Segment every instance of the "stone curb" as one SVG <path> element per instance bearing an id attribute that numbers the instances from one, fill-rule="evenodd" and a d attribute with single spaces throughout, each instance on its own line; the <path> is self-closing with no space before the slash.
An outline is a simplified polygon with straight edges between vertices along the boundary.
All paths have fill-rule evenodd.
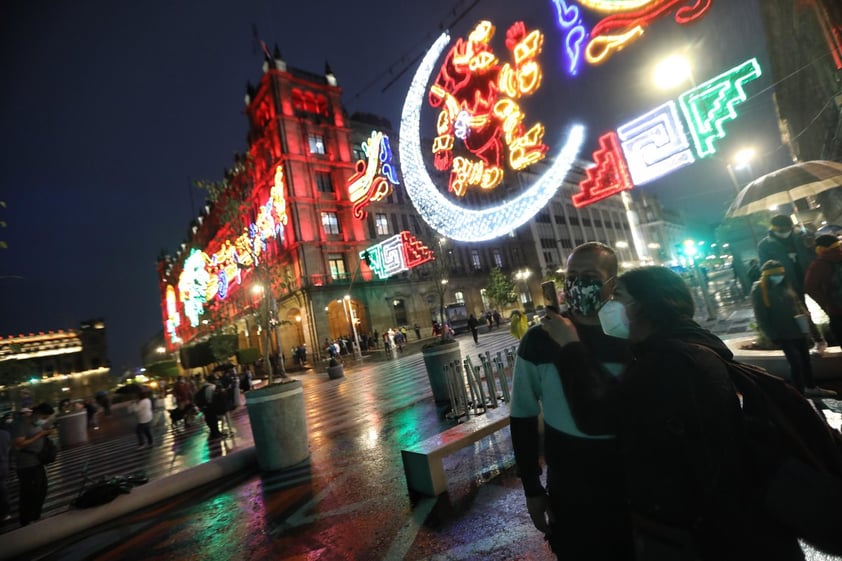
<path id="1" fill-rule="evenodd" d="M 0 559 L 11 559 L 130 513 L 142 509 L 186 491 L 212 482 L 245 469 L 257 467 L 256 449 L 252 446 L 212 460 L 181 472 L 147 483 L 128 494 L 118 496 L 114 501 L 94 508 L 68 511 L 18 529 L 6 533 L 2 536 L 3 546 L 0 550 Z"/>

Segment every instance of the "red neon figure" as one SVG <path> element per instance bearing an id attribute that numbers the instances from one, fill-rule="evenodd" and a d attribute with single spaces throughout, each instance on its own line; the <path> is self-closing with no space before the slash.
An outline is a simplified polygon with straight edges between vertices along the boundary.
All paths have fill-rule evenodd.
<path id="1" fill-rule="evenodd" d="M 581 192 L 573 195 L 572 200 L 575 207 L 581 208 L 634 187 L 624 158 L 621 151 L 618 137 L 615 132 L 609 132 L 601 136 L 599 140 L 600 148 L 592 154 L 596 165 L 586 170 L 587 178 L 580 182 Z"/>
<path id="2" fill-rule="evenodd" d="M 404 257 L 404 262 L 407 268 L 410 269 L 427 262 L 434 260 L 433 252 L 413 235 L 408 231 L 402 231 L 400 232 Z"/>
<path id="3" fill-rule="evenodd" d="M 616 14 L 606 17 L 597 23 L 591 31 L 590 37 L 586 50 L 586 57 L 589 63 L 596 64 L 603 62 L 613 54 L 621 50 L 629 43 L 640 37 L 650 23 L 670 13 L 680 4 L 686 4 L 675 10 L 675 22 L 681 25 L 689 24 L 701 18 L 710 8 L 713 0 L 661 0 L 637 10 L 625 13 Z"/>
<path id="4" fill-rule="evenodd" d="M 462 197 L 470 184 L 489 189 L 496 187 L 503 179 L 502 167 L 506 161 L 512 169 L 522 169 L 543 158 L 548 148 L 542 143 L 543 125 L 537 124 L 528 129 L 523 123 L 524 115 L 515 99 L 534 93 L 541 84 L 541 68 L 535 60 L 543 45 L 543 35 L 537 30 L 528 32 L 523 22 L 516 22 L 507 30 L 506 45 L 514 61 L 500 65 L 489 44 L 496 28 L 489 21 L 481 21 L 466 39 L 459 38 L 448 53 L 430 90 L 428 100 L 432 107 L 440 109 L 436 124 L 437 136 L 433 140 L 434 165 L 438 170 L 451 171 L 449 190 Z M 453 154 L 457 143 L 462 145 L 476 160 Z"/>

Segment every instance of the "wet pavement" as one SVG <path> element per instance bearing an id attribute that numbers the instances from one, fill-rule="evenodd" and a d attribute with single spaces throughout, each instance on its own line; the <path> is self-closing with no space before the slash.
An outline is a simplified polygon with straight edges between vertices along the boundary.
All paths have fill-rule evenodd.
<path id="1" fill-rule="evenodd" d="M 425 560 L 551 560 L 542 538 L 529 521 L 519 480 L 515 477 L 509 433 L 507 428 L 444 459 L 449 492 L 437 498 L 410 498 L 406 486 L 399 450 L 453 426 L 434 405 L 420 354 L 408 351 L 392 360 L 379 355 L 358 366 L 347 360 L 345 379 L 329 380 L 323 371 L 295 375 L 303 382 L 311 457 L 306 463 L 274 474 L 244 472 L 93 529 L 32 554 L 31 559 L 165 560 L 252 559 L 309 560 L 369 560 L 392 559 Z M 232 438 L 209 446 L 203 425 L 186 430 L 158 427 L 158 445 L 139 457 L 133 434 L 112 435 L 83 448 L 96 449 L 101 463 L 121 461 L 122 472 L 146 466 L 155 479 L 251 444 L 247 415 L 241 409 L 232 415 Z M 458 337 L 464 354 L 476 359 L 477 351 L 496 353 L 517 344 L 505 329 L 481 335 L 479 347 L 467 336 Z M 58 473 L 75 472 L 81 459 L 74 457 L 71 469 L 70 449 L 59 461 Z M 810 551 L 810 560 L 835 559 Z M 830 404 L 842 414 L 839 401 Z M 116 447 L 106 454 L 106 446 Z"/>

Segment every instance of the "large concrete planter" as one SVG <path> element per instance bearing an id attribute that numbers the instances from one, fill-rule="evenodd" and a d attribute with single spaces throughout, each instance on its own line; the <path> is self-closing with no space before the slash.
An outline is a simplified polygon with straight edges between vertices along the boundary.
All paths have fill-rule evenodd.
<path id="1" fill-rule="evenodd" d="M 327 373 L 330 379 L 339 379 L 344 377 L 344 367 L 341 363 L 334 366 L 327 366 Z"/>
<path id="2" fill-rule="evenodd" d="M 445 403 L 449 402 L 449 398 L 445 376 L 445 366 L 454 361 L 458 361 L 461 365 L 461 350 L 458 342 L 454 340 L 450 340 L 443 343 L 438 342 L 422 348 L 422 353 L 428 377 L 435 402 L 440 403 Z"/>
<path id="3" fill-rule="evenodd" d="M 250 391 L 247 395 L 247 408 L 259 466 L 264 471 L 270 471 L 284 469 L 304 461 L 310 457 L 302 384 L 296 380 L 291 382 L 273 385 Z"/>
<path id="4" fill-rule="evenodd" d="M 788 380 L 790 376 L 790 368 L 782 350 L 751 350 L 741 349 L 742 345 L 751 343 L 753 337 L 746 337 L 726 340 L 726 344 L 733 353 L 735 360 L 761 367 L 774 375 Z M 811 362 L 815 381 L 842 378 L 842 351 L 837 347 L 831 347 L 821 357 L 811 356 Z"/>
<path id="5" fill-rule="evenodd" d="M 89 442 L 88 441 L 87 420 L 87 412 L 83 410 L 81 411 L 68 413 L 57 416 L 56 421 L 59 437 L 59 443 L 62 449 Z"/>

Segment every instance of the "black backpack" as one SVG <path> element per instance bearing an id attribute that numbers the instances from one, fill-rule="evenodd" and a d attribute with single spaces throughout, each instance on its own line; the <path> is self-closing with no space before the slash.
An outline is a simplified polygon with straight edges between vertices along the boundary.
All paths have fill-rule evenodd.
<path id="1" fill-rule="evenodd" d="M 842 512 L 838 507 L 842 497 L 842 434 L 828 425 L 822 414 L 790 384 L 755 366 L 725 359 L 717 354 L 726 366 L 731 380 L 742 398 L 743 428 L 749 458 L 761 485 L 765 510 L 775 520 L 812 545 L 826 552 L 838 555 L 842 553 Z M 711 351 L 705 347 L 693 345 Z"/>
<path id="2" fill-rule="evenodd" d="M 193 403 L 201 409 L 208 406 L 206 391 L 208 384 L 203 384 L 198 391 L 194 394 L 193 399 Z"/>

